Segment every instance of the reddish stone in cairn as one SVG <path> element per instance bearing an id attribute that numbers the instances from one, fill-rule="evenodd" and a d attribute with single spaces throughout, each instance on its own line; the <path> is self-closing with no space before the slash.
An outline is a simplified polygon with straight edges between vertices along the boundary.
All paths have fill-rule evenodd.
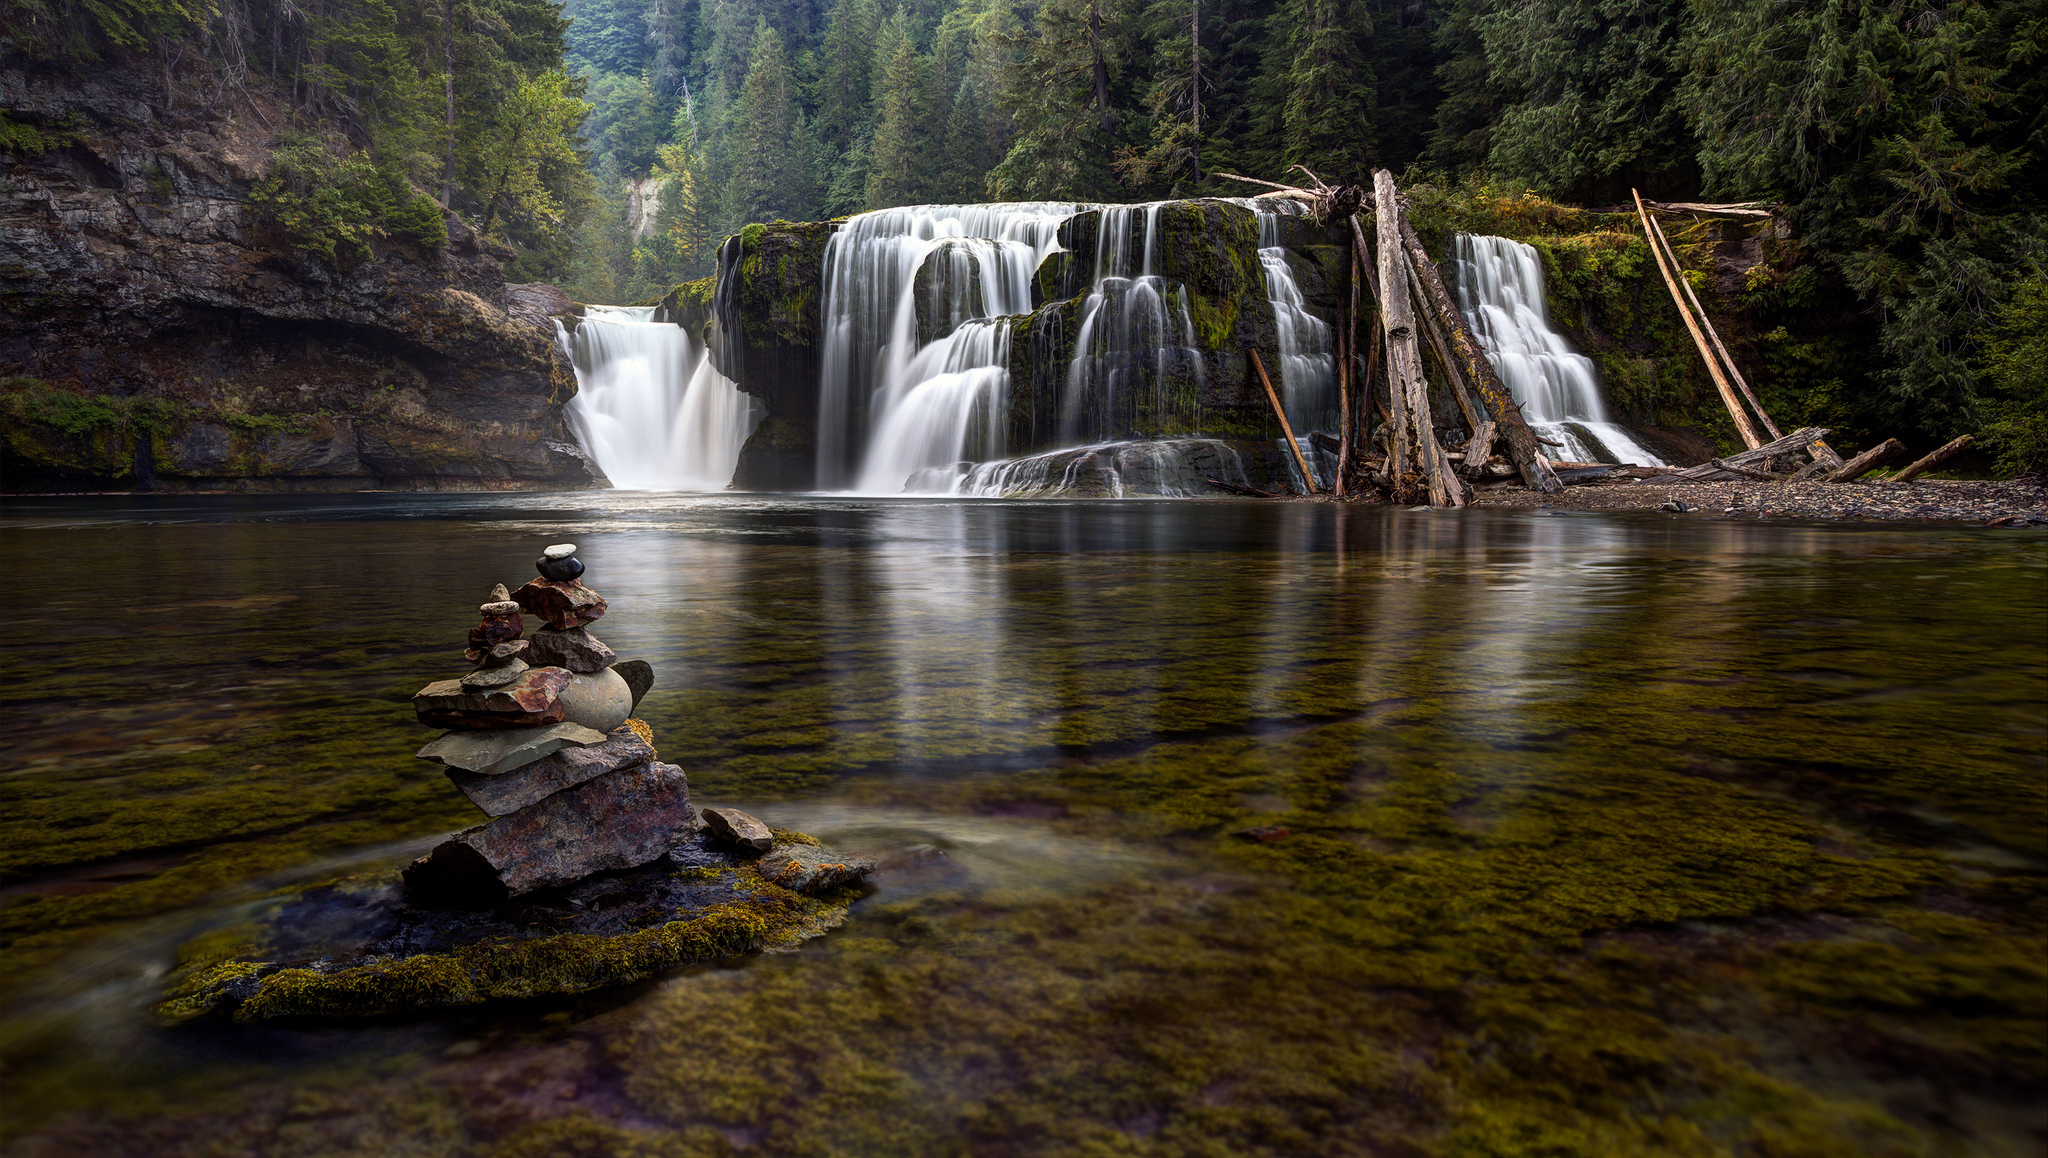
<path id="1" fill-rule="evenodd" d="M 415 694 L 414 703 L 419 722 L 428 726 L 459 729 L 493 729 L 536 726 L 563 722 L 565 710 L 559 701 L 562 691 L 568 686 L 572 673 L 557 667 L 530 668 L 505 685 L 480 689 L 465 688 L 460 679 L 436 681 Z"/>
<path id="2" fill-rule="evenodd" d="M 600 619 L 608 609 L 606 600 L 578 580 L 558 581 L 537 577 L 513 593 L 512 598 L 525 610 L 544 620 L 554 629 L 564 631 L 585 626 Z"/>
<path id="3" fill-rule="evenodd" d="M 465 656 L 472 662 L 483 662 L 492 650 L 501 644 L 517 640 L 523 635 L 525 628 L 518 603 L 508 600 L 486 602 L 481 608 L 484 617 L 480 625 L 470 631 Z"/>
<path id="4" fill-rule="evenodd" d="M 527 807 L 451 837 L 405 870 L 405 881 L 418 902 L 459 907 L 484 907 L 535 889 L 572 883 L 593 873 L 635 867 L 660 858 L 696 824 L 686 778 L 681 768 L 657 762 L 621 769 L 551 795 Z"/>

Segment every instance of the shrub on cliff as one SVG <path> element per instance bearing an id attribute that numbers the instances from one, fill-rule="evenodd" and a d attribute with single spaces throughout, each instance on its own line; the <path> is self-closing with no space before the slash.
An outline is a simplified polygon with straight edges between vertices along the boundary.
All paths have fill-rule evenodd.
<path id="1" fill-rule="evenodd" d="M 249 199 L 271 223 L 300 247 L 330 262 L 369 257 L 371 240 L 386 236 L 430 251 L 446 245 L 448 239 L 440 208 L 431 199 L 413 189 L 401 173 L 380 166 L 362 151 L 337 157 L 323 141 L 301 134 L 284 134 L 274 155 L 271 170 L 251 187 Z"/>

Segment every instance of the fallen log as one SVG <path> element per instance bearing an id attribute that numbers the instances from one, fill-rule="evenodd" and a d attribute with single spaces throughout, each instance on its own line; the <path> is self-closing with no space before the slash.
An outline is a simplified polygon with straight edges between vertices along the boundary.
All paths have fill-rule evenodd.
<path id="1" fill-rule="evenodd" d="M 1492 444 L 1494 440 L 1496 425 L 1492 420 L 1486 420 L 1479 423 L 1465 446 L 1466 473 L 1468 477 L 1476 477 L 1477 472 L 1492 458 Z"/>
<path id="2" fill-rule="evenodd" d="M 1761 464 L 1766 464 L 1774 457 L 1804 449 L 1828 434 L 1827 428 L 1802 428 L 1771 443 L 1682 470 L 1665 477 L 1667 481 L 1725 481 L 1718 476 L 1725 474 L 1776 482 L 1779 476 L 1757 468 Z"/>
<path id="3" fill-rule="evenodd" d="M 1681 271 L 1679 283 L 1725 368 L 1772 438 L 1781 438 L 1782 434 L 1758 400 L 1720 339 L 1718 333 L 1692 288 L 1691 283 L 1682 277 L 1682 267 L 1672 245 L 1658 222 L 1652 217 L 1646 217 L 1646 224 L 1653 233 L 1652 243 L 1659 246 L 1673 268 Z"/>
<path id="4" fill-rule="evenodd" d="M 1212 477 L 1204 476 L 1204 481 L 1211 485 L 1228 492 L 1254 497 L 1270 498 L 1278 496 L 1272 492 L 1265 491 L 1250 487 L 1226 482 Z"/>
<path id="5" fill-rule="evenodd" d="M 1710 349 L 1698 324 L 1682 296 L 1677 284 L 1680 279 L 1667 265 L 1662 251 L 1657 242 L 1656 233 L 1639 193 L 1632 191 L 1643 226 L 1647 243 L 1673 300 L 1687 327 L 1736 427 L 1746 446 L 1753 449 L 1760 445 L 1761 440 Z"/>
<path id="6" fill-rule="evenodd" d="M 1485 418 L 1485 412 L 1471 395 L 1463 377 L 1448 351 L 1444 337 L 1428 308 L 1417 312 L 1425 336 L 1448 385 L 1454 401 L 1465 418 L 1468 430 L 1476 429 Z M 1412 258 L 1408 265 L 1410 286 L 1418 302 L 1426 298 Z"/>
<path id="7" fill-rule="evenodd" d="M 1374 171 L 1374 181 L 1383 327 L 1387 342 L 1390 395 L 1402 400 L 1402 409 L 1396 410 L 1397 484 L 1400 477 L 1400 446 L 1405 440 L 1425 483 L 1432 506 L 1465 506 L 1464 484 L 1450 468 L 1436 439 L 1413 317 L 1404 249 L 1400 237 L 1400 215 L 1391 172 L 1382 169 Z"/>
<path id="8" fill-rule="evenodd" d="M 1942 446 L 1898 472 L 1890 481 L 1897 482 L 1910 481 L 1974 443 L 1974 434 L 1965 434 Z"/>
<path id="9" fill-rule="evenodd" d="M 1401 215 L 1401 243 L 1407 251 L 1423 291 L 1421 298 L 1441 321 L 1450 348 L 1467 377 L 1482 398 L 1513 461 L 1531 489 L 1552 493 L 1559 489 L 1538 446 L 1538 440 L 1526 422 L 1519 407 L 1496 372 L 1481 343 L 1472 332 L 1451 297 L 1434 262 L 1428 256 L 1411 224 Z"/>
<path id="10" fill-rule="evenodd" d="M 1248 353 L 1280 424 L 1289 446 L 1300 468 L 1308 495 L 1318 492 L 1317 478 L 1310 469 L 1294 436 L 1280 400 L 1268 376 L 1258 350 L 1252 348 Z"/>
<path id="11" fill-rule="evenodd" d="M 1851 482 L 1883 463 L 1905 453 L 1905 446 L 1897 438 L 1888 438 L 1882 443 L 1867 449 L 1849 460 L 1828 476 L 1826 481 L 1833 483 L 1846 483 Z"/>

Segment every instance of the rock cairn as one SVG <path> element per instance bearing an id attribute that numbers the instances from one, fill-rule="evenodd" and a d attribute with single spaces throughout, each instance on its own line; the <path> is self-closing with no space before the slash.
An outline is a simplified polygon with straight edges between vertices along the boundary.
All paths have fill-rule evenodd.
<path id="1" fill-rule="evenodd" d="M 448 777 L 492 820 L 451 836 L 404 872 L 413 900 L 429 906 L 485 907 L 537 889 L 566 885 L 598 872 L 638 867 L 660 858 L 698 827 L 683 770 L 658 761 L 651 730 L 630 714 L 652 683 L 652 669 L 642 661 L 617 662 L 615 653 L 587 630 L 608 611 L 606 599 L 580 582 L 585 568 L 572 543 L 548 547 L 536 564 L 539 575 L 513 593 L 500 584 L 491 591 L 463 654 L 475 667 L 465 675 L 431 683 L 413 697 L 419 722 L 447 730 L 417 755 L 443 766 Z M 524 639 L 526 614 L 544 625 Z"/>

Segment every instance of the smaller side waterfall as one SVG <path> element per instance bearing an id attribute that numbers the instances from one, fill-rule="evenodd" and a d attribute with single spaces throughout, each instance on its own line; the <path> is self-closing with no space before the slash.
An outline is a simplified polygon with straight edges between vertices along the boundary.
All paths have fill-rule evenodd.
<path id="1" fill-rule="evenodd" d="M 559 339 L 575 370 L 579 391 L 565 409 L 565 416 L 580 443 L 620 489 L 721 491 L 731 480 L 742 446 L 762 417 L 760 404 L 719 373 L 702 350 L 680 326 L 654 320 L 658 308 L 591 306 L 572 334 L 557 323 Z"/>
<path id="2" fill-rule="evenodd" d="M 1547 456 L 1570 461 L 1666 465 L 1608 417 L 1591 360 L 1575 352 L 1547 321 L 1540 254 L 1532 247 L 1506 238 L 1459 234 L 1454 243 L 1458 305 L 1535 434 L 1563 445 L 1544 450 Z"/>
<path id="3" fill-rule="evenodd" d="M 1281 214 L 1261 206 L 1257 208 L 1260 230 L 1259 255 L 1276 321 L 1281 401 L 1290 423 L 1300 436 L 1317 427 L 1334 426 L 1335 415 L 1327 413 L 1335 401 L 1333 328 L 1309 312 L 1281 241 Z"/>

